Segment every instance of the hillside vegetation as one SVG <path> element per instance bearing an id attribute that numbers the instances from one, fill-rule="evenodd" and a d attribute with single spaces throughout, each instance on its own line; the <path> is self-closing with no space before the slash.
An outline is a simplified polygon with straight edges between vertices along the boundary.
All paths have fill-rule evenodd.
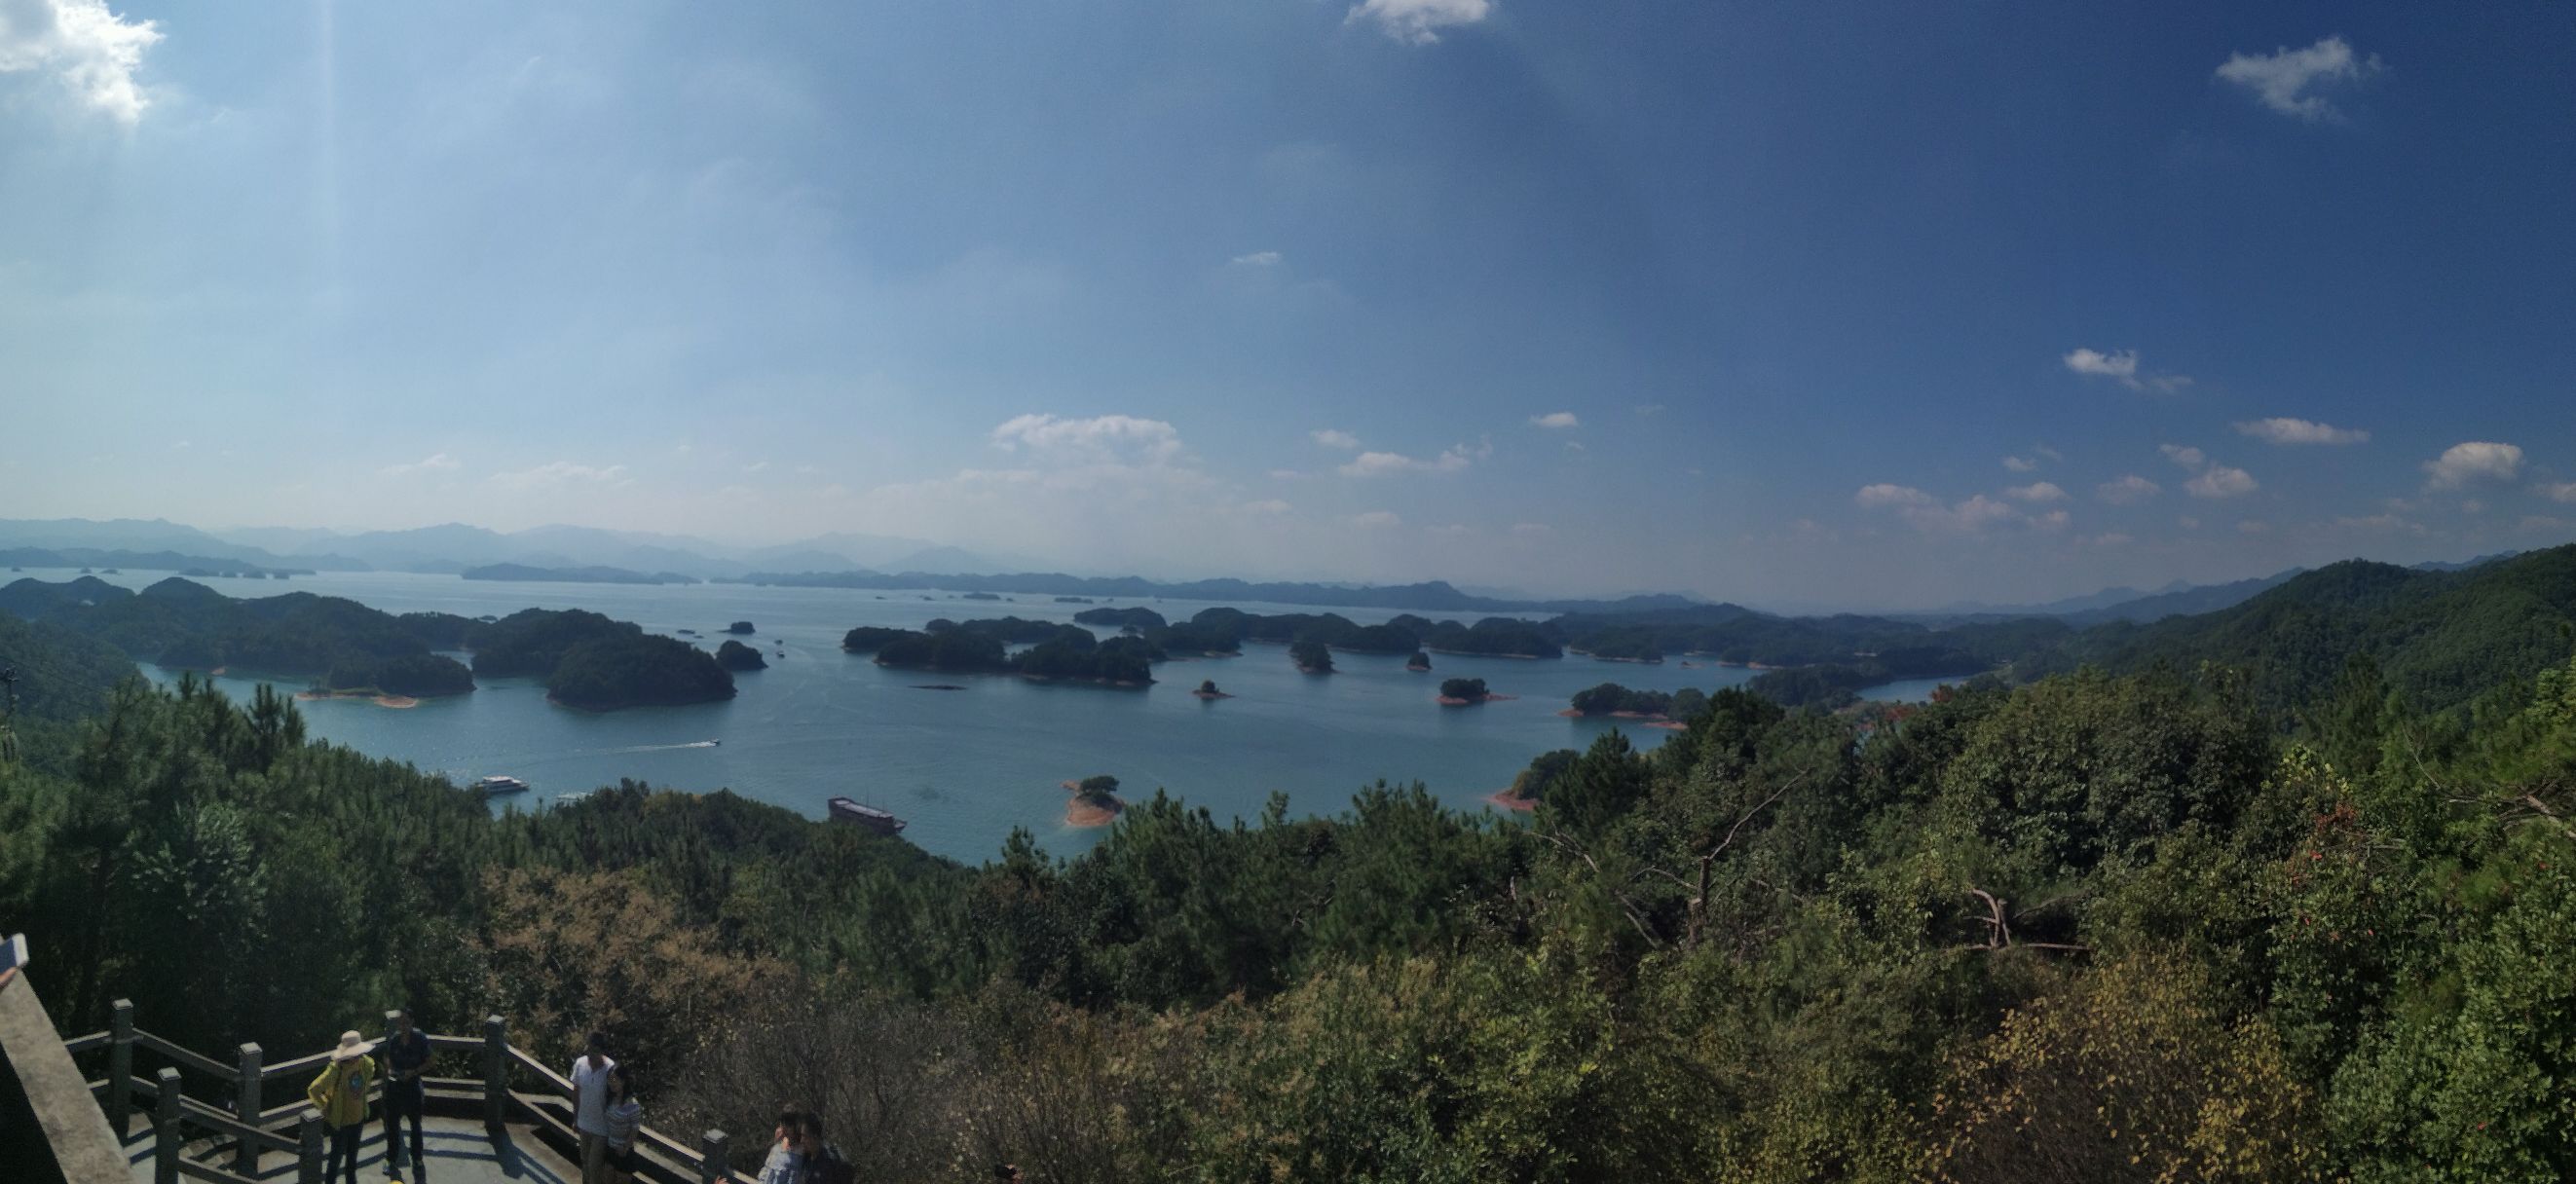
<path id="1" fill-rule="evenodd" d="M 1533 765 L 1527 824 L 1446 808 L 1418 786 L 1366 786 L 1335 816 L 1221 821 L 1164 793 L 1139 794 L 1094 848 L 1059 860 L 1019 833 L 979 868 L 735 798 L 619 786 L 573 807 L 493 818 L 476 797 L 409 767 L 306 741 L 291 702 L 230 703 L 202 687 L 104 689 L 95 647 L 43 625 L 0 634 L 30 678 L 20 714 L 38 722 L 0 776 L 0 926 L 30 932 L 52 1005 L 70 1031 L 104 1027 L 108 1000 L 133 997 L 147 1026 L 195 1048 L 311 1049 L 403 1000 L 435 1031 L 463 1032 L 498 1011 L 517 1040 L 559 1061 L 577 1032 L 606 1029 L 646 1078 L 657 1127 L 732 1130 L 747 1169 L 782 1097 L 821 1106 L 867 1179 L 936 1179 L 1007 1157 L 1041 1180 L 2562 1181 L 2576 1170 L 2576 761 L 2576 670 L 2565 639 L 2541 662 L 2551 592 L 2540 567 L 2497 584 L 2325 571 L 2362 624 L 2326 611 L 2272 645 L 2204 623 L 2159 645 L 2242 643 L 2265 666 L 2205 668 L 2142 655 L 2143 673 L 2074 672 L 2011 688 L 1994 681 L 1869 725 L 1722 689 L 1651 755 L 1615 735 Z M 2476 686 L 2448 681 L 2468 660 L 2434 644 L 2500 664 Z M 2316 660 L 2338 635 L 2360 650 Z"/>

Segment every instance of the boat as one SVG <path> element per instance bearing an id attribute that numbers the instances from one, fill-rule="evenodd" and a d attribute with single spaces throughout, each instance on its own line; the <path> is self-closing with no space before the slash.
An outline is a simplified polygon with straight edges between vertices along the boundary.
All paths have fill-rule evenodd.
<path id="1" fill-rule="evenodd" d="M 491 775 L 478 780 L 474 786 L 477 791 L 487 796 L 527 792 L 530 788 L 529 784 L 514 777 L 503 775 Z"/>
<path id="2" fill-rule="evenodd" d="M 892 836 L 900 833 L 908 825 L 905 821 L 885 811 L 862 804 L 852 798 L 835 796 L 827 801 L 828 815 L 831 821 L 848 823 L 860 826 L 880 835 Z"/>

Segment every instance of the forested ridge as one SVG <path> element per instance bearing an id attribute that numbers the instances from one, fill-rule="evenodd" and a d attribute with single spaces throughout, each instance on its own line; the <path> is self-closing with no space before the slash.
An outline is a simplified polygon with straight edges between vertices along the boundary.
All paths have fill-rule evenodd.
<path id="1" fill-rule="evenodd" d="M 2080 668 L 2015 687 L 1984 680 L 1910 713 L 1857 720 L 1721 689 L 1651 754 L 1617 736 L 1540 761 L 1526 823 L 1446 808 L 1418 786 L 1366 786 L 1335 816 L 1221 821 L 1166 794 L 1138 795 L 1095 850 L 1059 861 L 1019 834 L 978 868 L 734 797 L 618 787 L 573 807 L 493 819 L 474 797 L 414 769 L 306 740 L 291 702 L 110 684 L 97 646 L 48 626 L 0 622 L 0 660 L 21 668 L 18 756 L 0 771 L 0 927 L 30 932 L 50 1002 L 69 1031 L 103 1027 L 107 999 L 133 997 L 148 1027 L 195 1047 L 314 1048 L 404 998 L 433 1030 L 462 1031 L 491 1010 L 550 1058 L 595 1026 L 631 1050 L 656 1126 L 758 1132 L 782 1100 L 822 1106 L 866 1179 L 947 1179 L 1009 1157 L 1043 1180 L 2565 1180 L 2576 1162 L 2576 641 L 2550 624 L 2568 592 L 2546 564 L 2426 586 L 2356 567 L 2231 627 L 2225 613 L 2115 654 L 2135 674 Z"/>

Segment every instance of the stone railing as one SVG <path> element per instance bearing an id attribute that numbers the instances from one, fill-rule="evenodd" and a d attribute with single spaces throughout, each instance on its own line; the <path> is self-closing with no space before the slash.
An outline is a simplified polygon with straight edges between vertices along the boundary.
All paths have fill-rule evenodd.
<path id="1" fill-rule="evenodd" d="M 72 1056 L 106 1053 L 106 1076 L 87 1082 L 118 1139 L 128 1137 L 138 1099 L 148 1100 L 155 1134 L 155 1184 L 176 1184 L 181 1176 L 217 1184 L 258 1184 L 258 1157 L 265 1151 L 298 1156 L 302 1184 L 319 1184 L 327 1142 L 321 1117 L 306 1101 L 302 1087 L 329 1063 L 328 1051 L 270 1063 L 258 1043 L 241 1044 L 229 1066 L 136 1027 L 132 1003 L 120 999 L 112 1005 L 112 1029 L 62 1041 Z M 572 1125 L 571 1083 L 508 1042 L 504 1018 L 493 1014 L 479 1037 L 428 1034 L 433 1054 L 470 1054 L 479 1073 L 473 1077 L 423 1077 L 426 1112 L 451 1117 L 481 1117 L 498 1153 L 508 1154 L 511 1125 L 526 1125 L 542 1141 L 577 1163 L 579 1139 Z M 723 1131 L 707 1130 L 693 1148 L 646 1126 L 637 1133 L 637 1178 L 659 1184 L 712 1184 L 727 1177 L 727 1139 Z M 182 1087 L 189 1078 L 221 1083 L 228 1109 L 188 1096 Z M 136 1073 L 137 1053 L 166 1062 L 147 1078 Z M 276 1094 L 285 1104 L 268 1106 L 270 1079 L 290 1079 Z M 382 1110 L 371 1105 L 369 1125 L 381 1126 Z M 382 1102 L 381 1073 L 369 1099 Z M 387 1037 L 397 1012 L 385 1016 Z M 201 1144 L 197 1158 L 187 1153 L 192 1143 Z"/>

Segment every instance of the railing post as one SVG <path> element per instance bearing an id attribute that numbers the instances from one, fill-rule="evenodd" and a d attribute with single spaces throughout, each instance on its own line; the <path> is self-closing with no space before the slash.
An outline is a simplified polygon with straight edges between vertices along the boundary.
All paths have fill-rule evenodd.
<path id="1" fill-rule="evenodd" d="M 487 1129 L 493 1132 L 502 1131 L 506 1122 L 508 1094 L 508 1050 L 505 1021 L 500 1015 L 492 1014 L 485 1019 L 485 1092 Z"/>
<path id="2" fill-rule="evenodd" d="M 113 1001 L 110 1056 L 106 1114 L 120 1142 L 129 1135 L 133 1095 L 134 1006 L 130 1000 L 120 999 Z"/>
<path id="3" fill-rule="evenodd" d="M 164 1067 L 156 1073 L 155 1140 L 155 1162 L 154 1177 L 156 1184 L 177 1184 L 179 1176 L 179 1160 L 184 1138 L 180 1128 L 181 1104 L 180 1074 L 176 1068 Z"/>
<path id="4" fill-rule="evenodd" d="M 263 1050 L 258 1043 L 244 1043 L 238 1047 L 236 1117 L 245 1126 L 258 1127 L 262 1116 Z M 239 1142 L 234 1159 L 236 1173 L 245 1176 L 258 1175 L 259 1147 L 247 1138 Z"/>
<path id="5" fill-rule="evenodd" d="M 714 1184 L 725 1177 L 727 1166 L 727 1136 L 722 1130 L 711 1129 L 702 1133 L 700 1173 L 701 1184 Z"/>
<path id="6" fill-rule="evenodd" d="M 300 1148 L 298 1184 L 321 1184 L 326 1160 L 325 1131 L 319 1111 L 307 1106 L 298 1116 Z"/>

